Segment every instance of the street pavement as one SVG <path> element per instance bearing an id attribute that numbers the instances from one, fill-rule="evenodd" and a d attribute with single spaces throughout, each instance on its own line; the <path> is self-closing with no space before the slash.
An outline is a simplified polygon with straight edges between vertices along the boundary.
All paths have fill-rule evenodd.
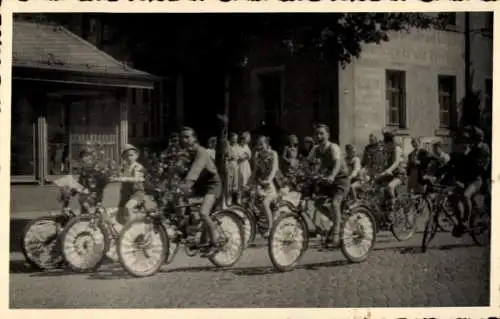
<path id="1" fill-rule="evenodd" d="M 318 251 L 311 246 L 301 264 L 295 271 L 284 273 L 274 272 L 267 253 L 267 245 L 259 239 L 256 247 L 249 248 L 236 266 L 231 269 L 218 270 L 206 260 L 197 257 L 189 258 L 181 252 L 172 264 L 165 266 L 156 275 L 146 278 L 131 278 L 116 264 L 106 264 L 93 274 L 76 274 L 70 271 L 34 272 L 25 265 L 21 254 L 17 251 L 11 252 L 10 288 L 10 308 L 201 308 L 212 307 L 430 307 L 489 306 L 489 278 L 490 258 L 489 249 L 475 246 L 469 236 L 457 239 L 446 233 L 439 233 L 429 250 L 424 254 L 419 250 L 422 233 L 418 232 L 409 242 L 399 243 L 385 233 L 379 235 L 375 249 L 367 261 L 359 264 L 348 264 L 339 251 Z"/>

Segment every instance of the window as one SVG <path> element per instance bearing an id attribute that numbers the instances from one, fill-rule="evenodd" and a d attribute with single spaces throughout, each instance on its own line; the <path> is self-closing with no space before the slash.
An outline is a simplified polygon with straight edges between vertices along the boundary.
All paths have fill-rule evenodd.
<path id="1" fill-rule="evenodd" d="M 164 113 L 161 92 L 161 86 L 156 84 L 154 90 L 144 89 L 131 89 L 130 97 L 132 104 L 129 108 L 128 122 L 129 126 L 129 137 L 139 142 L 163 138 L 167 119 Z"/>
<path id="2" fill-rule="evenodd" d="M 454 118 L 456 110 L 456 76 L 448 76 L 438 75 L 438 85 L 439 113 L 440 127 L 449 128 L 454 122 Z"/>
<path id="3" fill-rule="evenodd" d="M 386 98 L 388 106 L 387 113 L 388 125 L 392 126 L 396 126 L 400 128 L 406 128 L 406 111 L 405 72 L 401 71 L 388 70 L 386 73 Z"/>

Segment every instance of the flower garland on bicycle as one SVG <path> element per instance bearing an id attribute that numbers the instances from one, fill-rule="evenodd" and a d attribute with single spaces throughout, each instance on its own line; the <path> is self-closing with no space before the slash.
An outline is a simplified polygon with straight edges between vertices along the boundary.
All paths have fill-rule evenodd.
<path id="1" fill-rule="evenodd" d="M 102 202 L 104 189 L 114 171 L 115 167 L 114 162 L 104 163 L 103 154 L 104 156 L 104 151 L 99 149 L 99 145 L 88 142 L 79 154 L 80 160 L 79 159 L 80 164 L 77 172 L 78 174 L 78 183 L 82 188 L 77 189 L 66 187 L 62 189 L 60 199 L 63 203 L 64 208 L 68 206 L 71 197 L 77 194 L 82 214 L 89 213 L 90 208 L 95 207 L 98 203 Z"/>
<path id="2" fill-rule="evenodd" d="M 328 239 L 333 245 L 338 245 L 340 233 L 341 215 L 341 206 L 349 190 L 349 178 L 348 171 L 343 154 L 339 146 L 329 140 L 330 135 L 330 131 L 329 127 L 323 124 L 315 125 L 315 135 L 317 142 L 308 157 L 308 161 L 314 163 L 319 159 L 319 172 L 323 177 L 319 185 L 318 190 L 321 194 L 330 196 L 332 199 L 329 219 L 334 223 Z"/>
<path id="3" fill-rule="evenodd" d="M 200 214 L 203 221 L 208 228 L 210 233 L 211 247 L 202 255 L 207 256 L 213 254 L 220 240 L 216 230 L 216 226 L 210 216 L 212 209 L 222 194 L 222 183 L 215 164 L 212 160 L 208 151 L 199 144 L 195 131 L 189 127 L 183 127 L 180 132 L 181 138 L 181 146 L 186 150 L 189 157 L 189 169 L 186 175 L 180 184 L 179 188 L 186 194 L 194 195 L 196 197 L 204 197 L 200 209 Z"/>

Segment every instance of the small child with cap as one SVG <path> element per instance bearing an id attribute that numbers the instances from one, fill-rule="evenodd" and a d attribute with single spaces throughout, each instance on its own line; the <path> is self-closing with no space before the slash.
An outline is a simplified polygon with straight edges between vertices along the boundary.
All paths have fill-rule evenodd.
<path id="1" fill-rule="evenodd" d="M 139 156 L 139 150 L 131 144 L 127 144 L 124 148 L 121 155 L 122 159 L 122 166 L 120 170 L 120 177 L 114 178 L 113 180 L 122 183 L 120 191 L 120 199 L 118 207 L 122 213 L 126 213 L 126 219 L 130 219 L 133 215 L 133 210 L 140 204 L 144 202 L 145 196 L 144 181 L 145 183 L 145 169 L 137 160 Z"/>

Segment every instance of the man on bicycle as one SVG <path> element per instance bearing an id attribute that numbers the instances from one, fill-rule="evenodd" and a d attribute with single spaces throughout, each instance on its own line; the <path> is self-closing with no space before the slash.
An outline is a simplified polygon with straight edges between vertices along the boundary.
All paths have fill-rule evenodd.
<path id="1" fill-rule="evenodd" d="M 483 188 L 483 186 L 487 181 L 489 177 L 490 155 L 490 150 L 488 145 L 484 141 L 484 134 L 482 130 L 476 127 L 471 127 L 470 134 L 469 151 L 467 155 L 469 165 L 468 169 L 471 170 L 471 179 L 465 183 L 464 188 L 465 190 L 463 194 L 465 204 L 464 219 L 468 220 L 472 211 L 472 201 L 475 195 L 479 193 Z"/>
<path id="2" fill-rule="evenodd" d="M 406 170 L 404 166 L 403 151 L 396 143 L 394 134 L 390 132 L 384 132 L 384 153 L 385 163 L 384 170 L 376 176 L 377 180 L 386 185 L 391 207 L 394 206 L 396 199 L 396 188 L 406 183 L 407 174 Z"/>
<path id="3" fill-rule="evenodd" d="M 332 197 L 332 205 L 329 211 L 330 215 L 329 217 L 334 224 L 329 236 L 329 239 L 333 245 L 338 245 L 339 241 L 341 218 L 341 206 L 343 201 L 349 190 L 349 180 L 347 167 L 339 145 L 329 141 L 330 131 L 328 125 L 320 124 L 315 127 L 315 137 L 318 143 L 313 148 L 308 157 L 308 162 L 314 162 L 319 159 L 320 165 L 319 171 L 322 175 L 326 185 L 320 185 L 320 192 Z"/>
<path id="4" fill-rule="evenodd" d="M 180 188 L 187 193 L 192 193 L 196 196 L 203 197 L 203 201 L 200 210 L 200 214 L 204 222 L 209 229 L 212 247 L 207 253 L 207 255 L 215 252 L 214 249 L 217 245 L 218 241 L 218 237 L 215 224 L 209 216 L 218 198 L 221 196 L 222 188 L 221 180 L 214 162 L 210 158 L 210 156 L 206 149 L 199 144 L 195 133 L 193 129 L 185 126 L 181 131 L 181 143 L 188 153 L 190 158 L 190 167 L 186 177 L 183 180 Z"/>
<path id="5" fill-rule="evenodd" d="M 472 208 L 472 200 L 475 194 L 479 192 L 483 183 L 483 178 L 485 171 L 485 166 L 489 160 L 489 149 L 477 141 L 481 139 L 481 133 L 474 132 L 474 129 L 462 132 L 457 141 L 458 151 L 452 153 L 450 159 L 447 164 L 439 169 L 435 175 L 435 180 L 444 185 L 455 185 L 465 190 L 460 195 L 464 205 L 458 205 L 456 213 L 461 228 L 467 228 L 467 224 Z"/>

